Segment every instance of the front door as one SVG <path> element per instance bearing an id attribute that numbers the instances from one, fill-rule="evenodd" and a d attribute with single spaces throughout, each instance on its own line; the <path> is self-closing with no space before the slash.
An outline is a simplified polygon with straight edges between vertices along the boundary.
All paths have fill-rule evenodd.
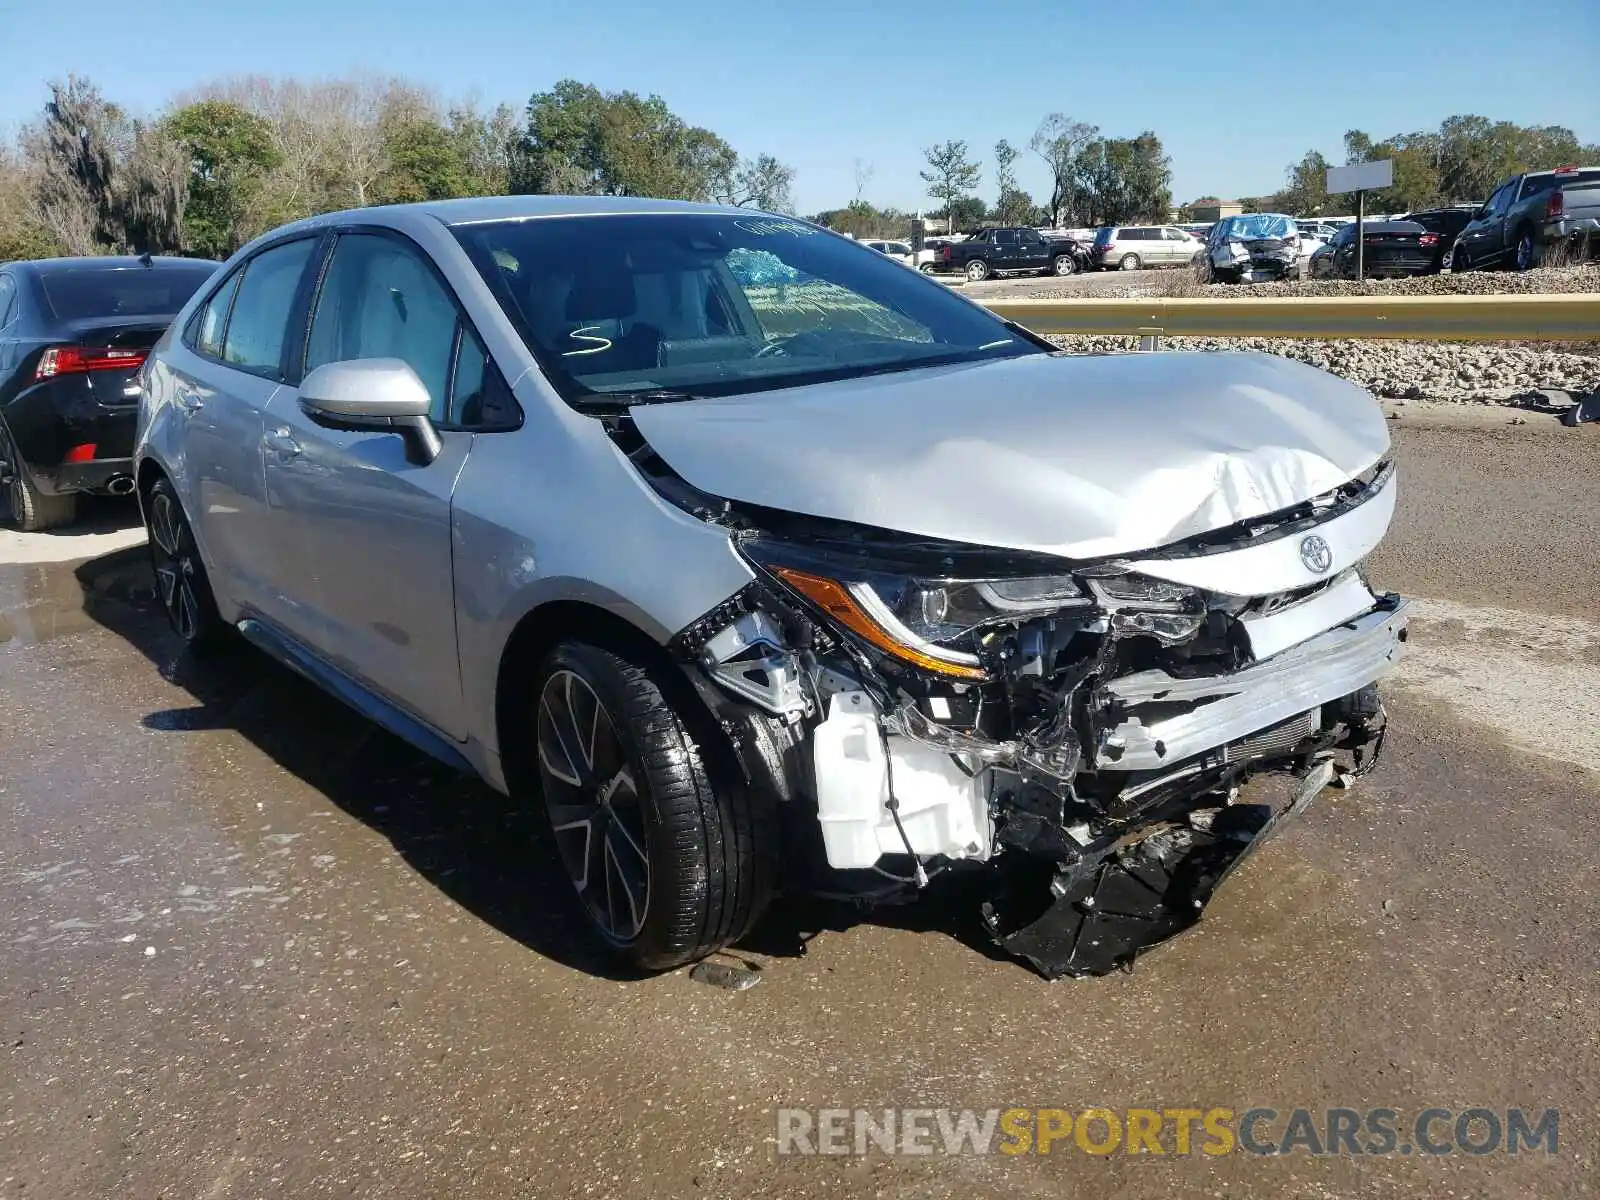
<path id="1" fill-rule="evenodd" d="M 304 640 L 340 669 L 447 735 L 459 739 L 465 735 L 456 639 L 451 544 L 451 508 L 454 486 L 472 446 L 473 433 L 448 428 L 452 379 L 469 366 L 457 358 L 458 335 L 470 354 L 477 343 L 465 332 L 452 293 L 419 249 L 397 235 L 353 232 L 336 239 L 306 339 L 305 372 L 328 362 L 395 357 L 410 365 L 431 393 L 444 451 L 427 465 L 410 460 L 405 439 L 399 433 L 332 430 L 316 423 L 300 408 L 298 386 L 285 386 L 268 409 L 262 445 L 275 542 L 299 542 L 311 573 L 312 588 Z"/>
<path id="2" fill-rule="evenodd" d="M 1024 269 L 1042 270 L 1050 266 L 1050 243 L 1035 230 L 1022 230 L 1019 234 L 1020 241 L 1019 250 L 1019 266 Z"/>

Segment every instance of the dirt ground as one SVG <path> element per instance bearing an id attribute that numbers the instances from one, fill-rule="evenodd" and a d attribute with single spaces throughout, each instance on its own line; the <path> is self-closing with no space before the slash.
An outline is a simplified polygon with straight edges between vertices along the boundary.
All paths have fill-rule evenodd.
<path id="1" fill-rule="evenodd" d="M 1600 1081 L 1594 832 L 1600 813 L 1600 546 L 1593 522 L 1594 430 L 1435 423 L 1409 412 L 1394 424 L 1404 489 L 1394 532 L 1373 561 L 1377 582 L 1419 598 L 1408 659 L 1388 690 L 1393 731 L 1383 765 L 1352 792 L 1327 792 L 1226 884 L 1199 927 L 1115 978 L 1050 985 L 990 949 L 959 894 L 869 916 L 829 905 L 784 903 L 738 956 L 761 967 L 760 986 L 729 994 L 678 974 L 621 978 L 592 956 L 566 892 L 511 804 L 423 759 L 287 672 L 246 651 L 205 664 L 182 658 L 154 608 L 137 546 L 74 565 L 41 539 L 8 543 L 0 576 L 0 1198 L 710 1196 L 1076 1197 L 1594 1196 Z M 1230 1107 L 1559 1108 L 1557 1153 L 1360 1157 L 1107 1155 L 784 1157 L 774 1151 L 777 1107 L 888 1106 Z"/>

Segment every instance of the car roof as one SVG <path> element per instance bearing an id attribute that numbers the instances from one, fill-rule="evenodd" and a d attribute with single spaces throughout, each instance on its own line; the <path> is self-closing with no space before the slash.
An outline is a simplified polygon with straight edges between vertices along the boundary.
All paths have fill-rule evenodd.
<path id="1" fill-rule="evenodd" d="M 37 276 L 42 276 L 84 269 L 150 269 L 156 267 L 181 265 L 204 267 L 214 270 L 221 264 L 212 260 L 174 256 L 151 256 L 148 266 L 141 256 L 81 256 L 44 259 L 22 260 L 6 265 Z"/>
<path id="2" fill-rule="evenodd" d="M 705 203 L 630 197 L 543 195 L 514 195 L 433 201 L 394 207 L 417 210 L 432 216 L 448 226 L 480 222 L 566 216 L 590 216 L 652 214 L 687 214 L 764 215 L 757 210 Z"/>

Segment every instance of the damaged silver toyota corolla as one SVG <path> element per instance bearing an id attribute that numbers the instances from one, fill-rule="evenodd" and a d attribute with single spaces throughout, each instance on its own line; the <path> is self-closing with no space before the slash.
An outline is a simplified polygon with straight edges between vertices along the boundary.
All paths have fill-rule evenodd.
<path id="1" fill-rule="evenodd" d="M 879 903 L 912 899 L 938 875 L 975 875 L 984 922 L 1000 944 L 1051 977 L 1110 971 L 1192 924 L 1224 875 L 1283 816 L 1374 763 L 1386 720 L 1374 683 L 1398 658 L 1406 604 L 1371 590 L 1361 565 L 1388 529 L 1397 492 L 1385 423 L 1368 394 L 1323 372 L 1268 355 L 1156 354 L 1074 357 L 869 250 L 792 218 L 661 202 L 514 197 L 340 213 L 279 231 L 243 250 L 152 353 L 141 416 L 137 475 L 163 596 L 180 634 L 197 641 L 226 623 L 432 754 L 536 803 L 591 923 L 606 944 L 646 968 L 681 965 L 744 936 L 780 887 Z M 1278 804 L 1242 799 L 1241 786 L 1263 772 L 1289 777 Z"/>

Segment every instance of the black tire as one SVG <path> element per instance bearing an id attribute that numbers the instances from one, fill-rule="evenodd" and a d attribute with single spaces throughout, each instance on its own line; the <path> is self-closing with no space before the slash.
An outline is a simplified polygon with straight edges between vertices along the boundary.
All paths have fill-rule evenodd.
<path id="1" fill-rule="evenodd" d="M 776 819 L 752 793 L 731 778 L 713 780 L 704 749 L 682 714 L 647 670 L 609 650 L 570 640 L 552 649 L 536 672 L 531 710 L 535 758 L 543 811 L 560 860 L 598 939 L 627 962 L 648 970 L 667 970 L 692 962 L 743 937 L 769 904 L 777 879 Z M 598 865 L 607 887 L 601 889 L 592 877 Z"/>
<path id="2" fill-rule="evenodd" d="M 1143 264 L 1139 255 L 1133 253 L 1129 253 L 1122 256 L 1118 261 L 1117 266 L 1119 270 L 1126 271 L 1135 271 L 1141 269 Z"/>
<path id="3" fill-rule="evenodd" d="M 1470 257 L 1464 247 L 1458 246 L 1453 249 L 1451 257 L 1451 274 L 1470 272 L 1473 268 Z"/>
<path id="4" fill-rule="evenodd" d="M 0 479 L 8 480 L 0 492 L 0 516 L 23 532 L 39 532 L 68 525 L 76 518 L 77 498 L 75 493 L 51 494 L 42 492 L 32 480 L 5 426 L 0 425 Z"/>
<path id="5" fill-rule="evenodd" d="M 931 275 L 935 274 L 935 266 L 932 262 L 922 264 L 919 269 L 922 274 Z"/>
<path id="6" fill-rule="evenodd" d="M 210 646 L 220 641 L 229 628 L 222 620 L 189 522 L 171 482 L 162 477 L 150 488 L 143 505 L 157 595 L 173 631 L 190 647 Z"/>
<path id="7" fill-rule="evenodd" d="M 981 283 L 990 276 L 989 265 L 980 258 L 976 258 L 967 264 L 967 283 Z"/>
<path id="8" fill-rule="evenodd" d="M 1522 272 L 1533 269 L 1540 264 L 1541 250 L 1533 230 L 1525 227 L 1518 234 L 1517 241 L 1513 249 L 1512 263 L 1517 271 Z"/>
<path id="9" fill-rule="evenodd" d="M 1077 265 L 1071 254 L 1057 254 L 1052 261 L 1051 272 L 1057 276 L 1069 276 L 1077 272 Z"/>

